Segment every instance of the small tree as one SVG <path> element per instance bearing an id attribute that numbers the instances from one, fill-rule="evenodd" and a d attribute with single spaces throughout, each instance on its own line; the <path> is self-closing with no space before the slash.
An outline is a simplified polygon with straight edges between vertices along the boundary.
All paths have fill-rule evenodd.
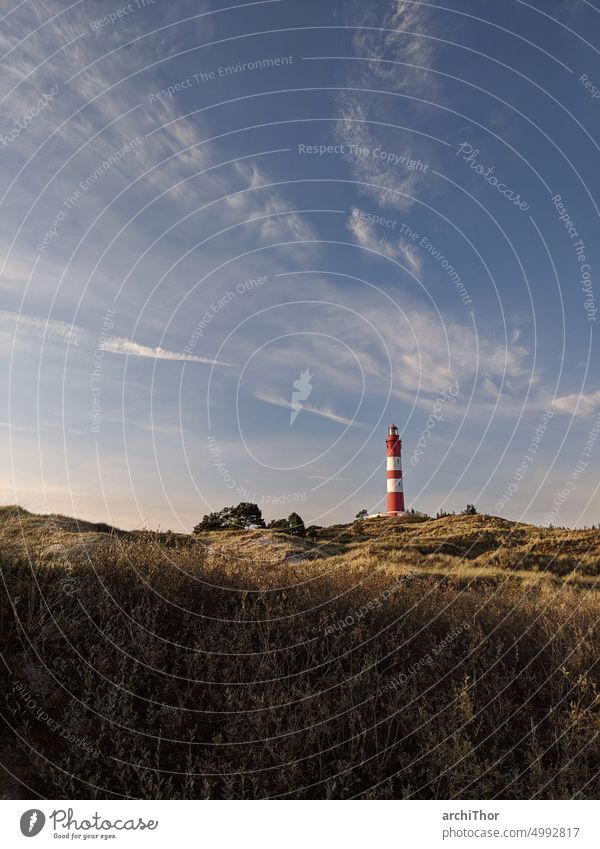
<path id="1" fill-rule="evenodd" d="M 246 529 L 252 527 L 259 527 L 264 528 L 265 524 L 261 511 L 257 504 L 247 502 L 243 502 L 235 506 L 226 507 L 217 512 L 213 512 L 204 516 L 200 523 L 194 527 L 194 533 L 205 531 L 233 529 L 239 528 Z"/>
<path id="2" fill-rule="evenodd" d="M 229 519 L 233 527 L 240 527 L 246 529 L 250 527 L 258 527 L 262 528 L 266 527 L 261 510 L 257 504 L 249 502 L 241 502 L 236 507 L 230 508 L 230 515 Z"/>
<path id="3" fill-rule="evenodd" d="M 281 518 L 283 519 L 272 520 L 267 524 L 267 528 L 272 529 L 282 529 L 287 530 L 289 526 L 287 518 Z"/>
<path id="4" fill-rule="evenodd" d="M 295 535 L 304 536 L 305 532 L 305 526 L 303 521 L 299 514 L 293 511 L 288 518 L 289 533 Z"/>
<path id="5" fill-rule="evenodd" d="M 363 508 L 356 514 L 355 519 L 360 521 L 361 520 L 365 519 L 368 515 L 368 511 L 367 510 Z"/>
<path id="6" fill-rule="evenodd" d="M 467 504 L 466 508 L 463 511 L 463 515 L 476 515 L 479 513 L 478 512 L 474 504 Z"/>
<path id="7" fill-rule="evenodd" d="M 308 536 L 312 542 L 317 542 L 318 535 L 318 531 L 322 529 L 322 526 L 315 525 L 311 525 L 306 528 L 306 536 Z"/>
<path id="8" fill-rule="evenodd" d="M 219 530 L 223 528 L 222 510 L 218 512 L 212 512 L 204 516 L 200 522 L 193 528 L 193 533 L 199 533 L 205 531 Z"/>

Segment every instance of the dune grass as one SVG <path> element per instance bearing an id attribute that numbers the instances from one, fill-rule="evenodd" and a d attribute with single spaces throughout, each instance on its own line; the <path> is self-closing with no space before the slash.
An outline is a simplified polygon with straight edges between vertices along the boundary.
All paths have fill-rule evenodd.
<path id="1" fill-rule="evenodd" d="M 3 509 L 0 514 L 3 593 L 0 614 L 3 740 L 0 744 L 1 790 L 4 797 L 113 798 L 597 798 L 600 787 L 598 624 L 600 615 L 598 533 L 540 529 L 483 516 L 411 522 L 377 520 L 321 530 L 316 544 L 265 531 L 199 536 L 121 532 Z"/>

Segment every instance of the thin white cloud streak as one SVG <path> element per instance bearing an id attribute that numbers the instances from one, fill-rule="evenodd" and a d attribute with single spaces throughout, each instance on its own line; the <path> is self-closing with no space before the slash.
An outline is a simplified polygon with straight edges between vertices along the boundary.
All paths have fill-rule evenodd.
<path id="1" fill-rule="evenodd" d="M 26 335 L 34 335 L 49 341 L 53 341 L 78 346 L 83 331 L 80 327 L 57 320 L 46 319 L 26 314 L 21 314 L 9 311 L 0 311 L 0 332 L 24 333 Z"/>
<path id="2" fill-rule="evenodd" d="M 111 337 L 104 342 L 101 346 L 102 350 L 106 352 L 133 357 L 149 358 L 156 360 L 190 362 L 214 365 L 227 366 L 232 364 L 210 358 L 182 352 L 176 352 L 165 349 L 159 346 L 152 347 L 136 343 L 126 338 L 118 337 Z"/>
<path id="3" fill-rule="evenodd" d="M 0 332 L 23 333 L 29 336 L 33 335 L 43 338 L 45 342 L 56 342 L 82 348 L 81 341 L 87 339 L 92 347 L 92 335 L 82 327 L 57 320 L 47 320 L 35 316 L 7 311 L 0 311 Z M 228 366 L 231 364 L 222 361 L 185 352 L 176 352 L 157 346 L 153 347 L 140 344 L 123 337 L 110 337 L 101 344 L 101 349 L 109 353 L 160 360 L 190 362 L 213 365 Z"/>
<path id="4" fill-rule="evenodd" d="M 369 426 L 361 422 L 355 419 L 349 419 L 334 412 L 332 408 L 328 407 L 318 407 L 304 403 L 302 406 L 302 411 L 325 418 L 340 424 L 364 428 Z M 255 396 L 257 400 L 276 406 L 291 410 L 295 409 L 290 402 L 282 398 L 258 392 Z"/>

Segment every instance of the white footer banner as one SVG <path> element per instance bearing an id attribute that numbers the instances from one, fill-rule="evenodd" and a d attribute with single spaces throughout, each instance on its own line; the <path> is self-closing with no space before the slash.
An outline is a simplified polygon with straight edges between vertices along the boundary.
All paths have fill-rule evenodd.
<path id="1" fill-rule="evenodd" d="M 598 847 L 600 843 L 600 803 L 595 801 L 497 801 L 493 802 L 395 801 L 123 801 L 5 800 L 0 803 L 0 831 L 2 847 L 29 846 L 101 843 L 128 846 L 227 847 L 294 849 L 333 847 L 364 849 L 369 846 L 403 847 L 484 846 L 497 847 Z"/>

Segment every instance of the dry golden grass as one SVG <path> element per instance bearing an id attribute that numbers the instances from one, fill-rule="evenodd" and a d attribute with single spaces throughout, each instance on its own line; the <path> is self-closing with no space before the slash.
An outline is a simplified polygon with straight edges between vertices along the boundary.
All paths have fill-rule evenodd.
<path id="1" fill-rule="evenodd" d="M 548 530 L 485 516 L 459 516 L 427 521 L 373 520 L 324 529 L 315 543 L 268 531 L 217 533 L 198 536 L 115 531 L 61 517 L 40 517 L 3 507 L 0 511 L 3 593 L 0 611 L 4 739 L 0 747 L 4 796 L 180 798 L 494 798 L 596 798 L 600 788 L 600 698 L 598 694 L 599 532 Z"/>

